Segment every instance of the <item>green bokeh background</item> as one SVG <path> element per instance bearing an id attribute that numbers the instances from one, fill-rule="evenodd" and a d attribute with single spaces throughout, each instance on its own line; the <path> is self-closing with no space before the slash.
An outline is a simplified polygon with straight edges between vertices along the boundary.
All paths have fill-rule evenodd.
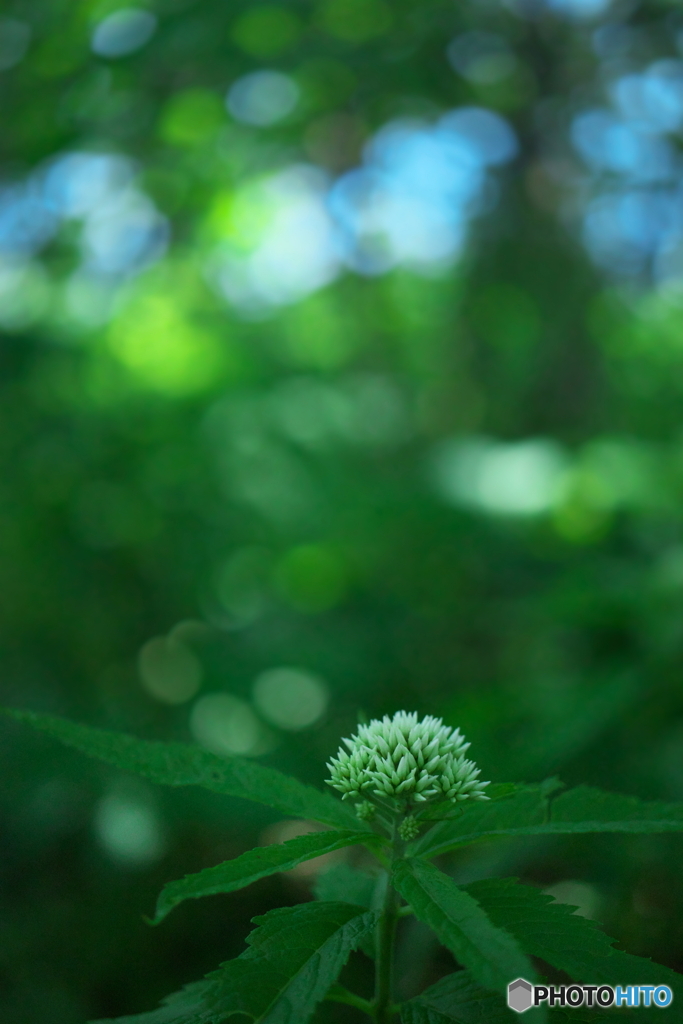
<path id="1" fill-rule="evenodd" d="M 135 181 L 169 225 L 169 240 L 148 266 L 103 283 L 83 276 L 79 221 L 66 221 L 27 263 L 5 252 L 0 270 L 0 684 L 2 704 L 63 715 L 150 738 L 197 740 L 212 713 L 225 743 L 321 786 L 327 758 L 359 718 L 405 709 L 439 715 L 466 733 L 486 779 L 535 781 L 554 775 L 648 798 L 683 799 L 683 298 L 646 277 L 622 279 L 590 261 L 573 215 L 586 201 L 568 131 L 576 111 L 604 102 L 606 69 L 594 42 L 599 27 L 618 23 L 637 34 L 634 63 L 675 56 L 676 4 L 607 5 L 592 18 L 487 0 L 337 0 L 229 4 L 211 0 L 158 0 L 153 37 L 132 53 L 111 59 L 92 51 L 93 31 L 121 4 L 78 0 L 10 0 L 0 20 L 0 43 L 19 25 L 31 27 L 22 56 L 0 71 L 2 180 L 9 189 L 69 151 L 119 154 L 134 161 Z M 160 997 L 242 951 L 251 916 L 311 897 L 310 878 L 277 876 L 243 892 L 183 906 L 156 930 L 143 922 L 164 882 L 286 834 L 268 811 L 193 791 L 158 791 L 5 722 L 0 727 L 0 1021 L 4 1024 L 73 1024 L 152 1008 Z M 372 134 L 396 118 L 434 120 L 446 110 L 475 105 L 499 112 L 513 126 L 521 146 L 515 160 L 496 172 L 497 198 L 472 222 L 461 257 L 428 272 L 404 265 L 373 276 L 347 271 L 296 301 L 246 314 L 219 295 L 210 272 L 217 252 L 250 253 L 269 224 L 268 177 L 290 165 L 315 165 L 334 178 L 357 166 Z M 629 950 L 683 971 L 683 888 L 679 837 L 601 837 L 492 844 L 448 862 L 458 879 L 510 873 L 581 905 Z M 226 110 L 225 93 L 236 80 L 266 66 L 288 75 L 300 91 L 294 112 L 268 128 L 242 123 Z M 284 728 L 253 687 L 264 672 L 290 667 L 327 698 L 326 709 L 304 728 Z M 504 39 L 516 57 L 504 78 L 484 82 L 456 72 L 445 57 L 451 38 L 482 31 Z M 453 967 L 416 932 L 417 956 L 399 951 L 406 996 Z M 488 468 L 489 485 L 457 482 L 468 457 Z M 354 1021 L 355 1010 L 327 1006 L 319 1021 Z M 367 985 L 367 964 L 357 963 L 356 982 Z"/>

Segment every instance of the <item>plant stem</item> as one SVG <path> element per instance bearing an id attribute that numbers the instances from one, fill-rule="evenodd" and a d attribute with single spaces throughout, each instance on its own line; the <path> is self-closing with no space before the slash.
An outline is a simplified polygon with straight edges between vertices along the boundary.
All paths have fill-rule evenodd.
<path id="1" fill-rule="evenodd" d="M 395 1012 L 393 1006 L 393 975 L 394 941 L 399 909 L 399 897 L 391 882 L 391 873 L 387 871 L 386 889 L 381 917 L 378 926 L 376 952 L 376 983 L 374 1005 L 376 1024 L 390 1024 Z M 397 832 L 397 824 L 394 823 L 392 840 L 394 860 L 399 856 L 402 845 Z"/>
<path id="2" fill-rule="evenodd" d="M 374 1007 L 371 1002 L 351 992 L 347 989 L 339 984 L 333 986 L 326 996 L 326 1001 L 336 1002 L 352 1006 L 362 1011 L 374 1020 Z"/>

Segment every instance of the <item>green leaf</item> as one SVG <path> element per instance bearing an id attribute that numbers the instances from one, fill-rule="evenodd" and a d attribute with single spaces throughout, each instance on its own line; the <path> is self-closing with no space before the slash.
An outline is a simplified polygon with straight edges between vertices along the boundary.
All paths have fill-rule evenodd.
<path id="1" fill-rule="evenodd" d="M 211 1007 L 221 1011 L 226 1018 L 239 1013 L 248 1015 L 258 1024 L 305 1024 L 319 1003 L 323 1001 L 352 951 L 357 948 L 362 938 L 374 929 L 378 914 L 344 903 L 313 902 L 294 907 L 277 909 L 255 920 L 260 926 L 248 937 L 249 949 L 238 958 L 223 965 L 209 977 L 213 984 L 207 1002 Z"/>
<path id="2" fill-rule="evenodd" d="M 650 960 L 613 949 L 613 941 L 590 920 L 573 914 L 575 908 L 554 902 L 551 897 L 532 887 L 518 884 L 515 879 L 491 879 L 470 884 L 464 887 L 478 902 L 497 926 L 507 929 L 518 941 L 524 951 L 567 973 L 572 979 L 587 984 L 609 985 L 640 984 L 669 985 L 677 996 L 683 999 L 683 976 Z M 639 1020 L 661 1020 L 662 1009 L 642 1007 L 638 1011 Z"/>
<path id="3" fill-rule="evenodd" d="M 313 891 L 316 899 L 323 901 L 340 902 L 345 902 L 370 908 L 377 881 L 376 877 L 357 870 L 346 864 L 341 863 L 334 865 L 319 875 Z"/>
<path id="4" fill-rule="evenodd" d="M 420 821 L 440 820 L 441 821 L 461 818 L 462 813 L 462 804 L 453 804 L 451 800 L 434 804 L 426 804 L 422 810 L 417 815 Z M 523 784 L 507 783 L 495 783 L 486 788 L 487 803 L 496 802 L 502 799 L 507 799 L 519 792 L 530 787 Z"/>
<path id="5" fill-rule="evenodd" d="M 483 987 L 503 992 L 510 981 L 521 976 L 533 982 L 537 974 L 512 935 L 493 924 L 472 895 L 455 885 L 451 878 L 432 865 L 418 860 L 398 861 L 394 869 L 394 884 L 402 896 L 409 902 L 418 918 L 431 927 L 440 940 Z"/>
<path id="6" fill-rule="evenodd" d="M 486 991 L 475 982 L 469 971 L 462 970 L 448 976 L 429 988 L 418 997 L 404 1004 L 401 1008 L 401 1019 L 404 1024 L 485 1024 L 510 1024 L 515 1016 L 506 1005 L 504 1000 L 499 994 Z M 530 1022 L 534 1019 L 529 1017 Z"/>
<path id="7" fill-rule="evenodd" d="M 313 819 L 331 825 L 362 831 L 364 827 L 356 818 L 352 810 L 330 795 L 316 790 L 275 770 L 246 759 L 237 757 L 222 758 L 192 745 L 141 740 L 129 735 L 82 725 L 58 717 L 5 709 L 5 713 L 42 731 L 89 756 L 143 776 L 155 782 L 172 786 L 196 785 L 222 794 L 249 800 L 266 805 L 293 817 Z"/>
<path id="8" fill-rule="evenodd" d="M 293 907 L 277 909 L 253 920 L 259 925 L 247 938 L 248 948 L 239 958 L 223 964 L 206 978 L 166 998 L 158 1010 L 108 1021 L 98 1021 L 91 1024 L 221 1024 L 234 1015 L 245 1015 L 258 1024 L 305 1024 L 319 1003 L 325 999 L 350 954 L 364 937 L 372 932 L 377 922 L 377 913 L 350 904 L 314 902 Z"/>
<path id="9" fill-rule="evenodd" d="M 683 804 L 670 804 L 642 801 L 634 797 L 609 793 L 594 788 L 581 786 L 553 797 L 541 786 L 527 786 L 508 798 L 491 803 L 482 802 L 464 806 L 460 816 L 438 824 L 409 847 L 410 856 L 432 857 L 460 846 L 495 837 L 611 832 L 632 833 L 683 832 Z"/>
<path id="10" fill-rule="evenodd" d="M 204 998 L 211 987 L 211 983 L 207 981 L 200 981 L 187 986 L 182 990 L 166 997 L 158 1009 L 139 1014 L 112 1019 L 93 1021 L 89 1024 L 221 1024 L 224 1018 L 223 1012 L 205 1007 Z"/>
<path id="11" fill-rule="evenodd" d="M 282 871 L 286 871 L 307 860 L 356 844 L 370 842 L 380 843 L 380 838 L 366 832 L 336 831 L 326 831 L 303 835 L 281 844 L 276 844 L 251 850 L 234 859 L 190 875 L 166 885 L 159 896 L 153 923 L 158 923 L 177 905 L 187 899 L 232 892 L 247 886 L 261 878 Z"/>
<path id="12" fill-rule="evenodd" d="M 401 1006 L 401 1019 L 404 1024 L 513 1024 L 521 1016 L 508 1008 L 505 998 L 497 993 L 488 992 L 476 984 L 469 971 L 459 971 L 442 979 L 419 996 Z M 605 1024 L 605 1012 L 586 1008 L 572 1009 L 551 1010 L 548 1017 L 553 1024 Z M 524 1015 L 524 1020 L 534 1024 L 540 1020 L 539 1008 L 527 1011 Z"/>
<path id="13" fill-rule="evenodd" d="M 315 898 L 322 901 L 349 903 L 369 908 L 373 907 L 373 902 L 377 888 L 378 877 L 367 874 L 342 863 L 334 865 L 326 871 L 320 874 L 313 891 Z M 364 937 L 359 946 L 360 950 L 372 960 L 375 956 L 375 943 L 373 935 L 369 934 Z"/>

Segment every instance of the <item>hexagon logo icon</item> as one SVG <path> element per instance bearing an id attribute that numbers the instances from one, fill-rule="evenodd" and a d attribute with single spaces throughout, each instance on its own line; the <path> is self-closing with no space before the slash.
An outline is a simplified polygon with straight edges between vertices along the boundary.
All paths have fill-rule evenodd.
<path id="1" fill-rule="evenodd" d="M 533 1006 L 533 988 L 531 984 L 524 979 L 520 978 L 509 984 L 508 989 L 507 1003 L 510 1008 L 519 1013 L 524 1012 Z"/>

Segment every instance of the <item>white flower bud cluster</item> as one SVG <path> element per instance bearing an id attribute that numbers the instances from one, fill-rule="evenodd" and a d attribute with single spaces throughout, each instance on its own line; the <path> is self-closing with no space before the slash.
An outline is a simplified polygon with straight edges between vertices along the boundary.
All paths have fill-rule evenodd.
<path id="1" fill-rule="evenodd" d="M 399 836 L 405 841 L 409 841 L 417 837 L 420 831 L 420 824 L 417 818 L 414 815 L 410 814 L 403 819 L 398 828 Z"/>
<path id="2" fill-rule="evenodd" d="M 376 815 L 376 806 L 366 800 L 362 801 L 356 805 L 355 810 L 357 818 L 364 821 L 372 821 Z"/>
<path id="3" fill-rule="evenodd" d="M 407 803 L 449 799 L 455 801 L 488 799 L 483 792 L 488 783 L 478 781 L 480 771 L 472 761 L 466 760 L 464 755 L 469 746 L 460 732 L 444 725 L 441 719 L 429 716 L 419 720 L 416 712 L 399 711 L 392 718 L 386 717 L 360 726 L 356 734 L 342 740 L 349 752 L 342 747 L 328 765 L 331 775 L 327 783 L 340 792 L 343 799 L 361 799 L 367 794 L 388 798 L 397 798 Z"/>

